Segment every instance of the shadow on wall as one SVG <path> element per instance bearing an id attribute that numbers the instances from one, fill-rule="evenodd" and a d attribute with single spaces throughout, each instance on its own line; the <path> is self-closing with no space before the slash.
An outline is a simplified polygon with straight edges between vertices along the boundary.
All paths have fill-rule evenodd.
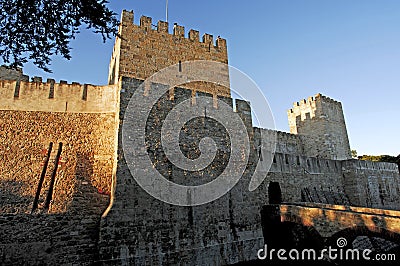
<path id="1" fill-rule="evenodd" d="M 97 261 L 97 250 L 100 222 L 100 215 L 82 211 L 83 212 L 71 212 L 59 214 L 4 214 L 0 215 L 0 259 L 1 265 L 58 265 L 69 264 L 90 265 Z"/>
<path id="2" fill-rule="evenodd" d="M 75 172 L 77 180 L 82 180 L 80 181 L 89 180 L 93 173 L 93 163 L 88 154 L 86 153 L 77 153 L 76 158 L 76 165 Z M 92 158 L 94 157 L 92 156 L 90 157 Z"/>
<path id="3" fill-rule="evenodd" d="M 75 174 L 76 178 L 74 194 L 72 197 L 72 201 L 68 209 L 72 211 L 77 210 L 82 210 L 86 212 L 95 213 L 101 215 L 109 205 L 110 197 L 109 193 L 96 186 L 94 183 L 93 174 L 93 158 L 94 156 L 87 153 L 77 153 L 76 158 L 76 163 Z"/>
<path id="4" fill-rule="evenodd" d="M 60 167 L 55 179 L 55 183 L 49 210 L 50 213 L 57 213 L 75 211 L 81 211 L 101 215 L 108 206 L 110 198 L 109 194 L 96 185 L 95 178 L 93 178 L 93 157 L 88 154 L 78 153 L 76 156 L 76 164 L 74 172 L 75 174 L 69 178 L 64 172 L 65 170 Z M 35 194 L 37 192 L 40 172 L 38 168 L 35 174 L 33 172 L 32 180 L 28 181 L 19 180 L 18 176 L 15 177 L 11 176 L 4 180 L 0 180 L 0 214 L 22 214 L 31 212 Z M 41 213 L 48 212 L 43 209 L 48 192 L 51 175 L 53 168 L 53 161 L 51 161 L 47 170 L 38 200 L 38 206 L 34 213 Z"/>
<path id="5" fill-rule="evenodd" d="M 0 265 L 41 265 L 82 264 L 91 265 L 98 260 L 98 241 L 101 215 L 108 206 L 109 196 L 101 193 L 92 185 L 91 178 L 93 174 L 92 157 L 87 154 L 79 153 L 77 157 L 75 183 L 73 189 L 72 201 L 64 213 L 45 213 L 41 203 L 34 214 L 27 213 L 26 206 L 32 206 L 34 196 L 23 196 L 9 191 L 19 191 L 25 186 L 24 182 L 18 181 L 0 181 L 0 207 L 5 210 L 0 216 Z M 53 200 L 56 205 L 57 195 L 66 183 L 62 184 L 62 178 L 56 181 Z M 41 190 L 41 195 L 47 195 L 48 187 Z M 40 202 L 43 203 L 43 197 Z M 22 209 L 18 210 L 20 205 Z"/>
<path id="6" fill-rule="evenodd" d="M 0 180 L 0 213 L 23 213 L 27 211 L 26 206 L 32 204 L 33 200 L 33 196 L 29 195 L 23 195 L 22 191 L 25 186 L 25 183 L 21 181 L 9 180 Z"/>

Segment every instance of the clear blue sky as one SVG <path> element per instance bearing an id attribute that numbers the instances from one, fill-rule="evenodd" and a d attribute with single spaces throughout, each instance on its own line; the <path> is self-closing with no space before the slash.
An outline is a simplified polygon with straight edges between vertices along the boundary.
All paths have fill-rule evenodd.
<path id="1" fill-rule="evenodd" d="M 184 26 L 187 31 L 192 28 L 199 30 L 200 34 L 207 33 L 226 38 L 228 43 L 229 63 L 247 74 L 257 83 L 269 100 L 278 130 L 288 131 L 286 112 L 294 102 L 315 94 L 319 92 L 342 102 L 344 108 L 351 148 L 357 150 L 359 155 L 366 154 L 383 154 L 396 155 L 400 153 L 400 142 L 398 138 L 400 131 L 400 1 L 394 0 L 311 0 L 237 1 L 205 0 L 199 1 L 169 0 L 169 13 L 170 31 L 174 22 Z M 92 84 L 106 84 L 109 60 L 112 51 L 113 39 L 103 44 L 100 36 L 83 29 L 81 34 L 72 43 L 72 60 L 68 61 L 55 57 L 52 66 L 53 74 L 44 73 L 29 64 L 24 69 L 27 74 Z M 134 10 L 137 24 L 141 15 L 151 16 L 154 22 L 165 19 L 165 0 L 140 0 L 136 1 L 111 1 L 110 8 L 120 15 L 122 9 Z"/>

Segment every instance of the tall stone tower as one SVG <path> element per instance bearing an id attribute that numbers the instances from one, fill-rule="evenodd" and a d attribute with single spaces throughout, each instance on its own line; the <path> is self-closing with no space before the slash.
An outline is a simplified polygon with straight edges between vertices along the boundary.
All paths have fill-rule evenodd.
<path id="1" fill-rule="evenodd" d="M 14 80 L 25 81 L 29 81 L 29 76 L 23 74 L 23 72 L 21 68 L 13 69 L 14 68 L 9 68 L 4 66 L 0 66 L 0 80 Z"/>
<path id="2" fill-rule="evenodd" d="M 342 160 L 351 159 L 351 154 L 348 136 L 342 107 L 341 103 L 319 94 L 314 97 L 310 97 L 306 100 L 294 103 L 293 109 L 288 110 L 288 115 L 290 130 L 291 134 L 298 134 L 303 142 L 305 156 L 319 157 L 329 159 Z"/>
<path id="3" fill-rule="evenodd" d="M 144 16 L 140 17 L 140 25 L 133 24 L 134 16 L 133 11 L 123 11 L 119 31 L 120 37 L 117 37 L 110 63 L 108 80 L 109 84 L 117 84 L 122 78 L 126 78 L 140 80 L 144 80 L 163 68 L 173 65 L 178 64 L 180 69 L 182 62 L 196 60 L 209 60 L 227 64 L 228 60 L 226 40 L 222 38 L 218 37 L 214 45 L 213 35 L 208 34 L 204 34 L 201 41 L 199 39 L 199 32 L 195 30 L 191 29 L 185 38 L 185 27 L 175 24 L 174 25 L 172 34 L 169 33 L 169 27 L 168 22 L 158 21 L 157 26 L 152 24 L 152 18 Z M 192 84 L 185 87 L 215 95 L 225 96 L 230 97 L 230 89 L 225 87 L 214 84 Z M 222 71 L 223 75 L 226 79 L 224 84 L 229 84 L 229 73 L 227 65 Z"/>

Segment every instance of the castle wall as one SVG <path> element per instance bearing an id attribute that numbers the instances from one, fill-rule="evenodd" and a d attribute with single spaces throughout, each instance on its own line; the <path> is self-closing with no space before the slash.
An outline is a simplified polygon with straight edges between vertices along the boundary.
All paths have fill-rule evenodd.
<path id="1" fill-rule="evenodd" d="M 1 147 L 0 156 L 1 167 L 0 174 L 1 178 L 0 187 L 2 194 L 8 196 L 0 198 L 0 212 L 5 213 L 25 213 L 30 211 L 37 188 L 39 179 L 43 166 L 43 161 L 46 156 L 46 151 L 50 142 L 54 143 L 51 159 L 54 160 L 59 142 L 63 142 L 62 160 L 59 169 L 56 182 L 53 201 L 50 211 L 55 213 L 64 212 L 73 207 L 86 208 L 91 208 L 86 199 L 79 196 L 81 187 L 93 187 L 93 191 L 101 190 L 110 193 L 112 175 L 115 162 L 113 157 L 115 144 L 115 114 L 75 114 L 40 112 L 8 111 L 0 111 L 0 143 Z M 45 182 L 41 194 L 40 203 L 44 202 L 48 188 L 51 173 L 54 167 L 52 161 L 49 165 Z M 96 205 L 92 198 L 91 204 Z"/>
<path id="2" fill-rule="evenodd" d="M 302 141 L 299 135 L 297 135 L 285 132 L 279 131 L 275 131 L 276 141 L 276 145 L 275 152 L 279 153 L 288 154 L 293 154 L 300 155 L 304 154 L 304 150 L 303 146 Z M 266 131 L 266 129 L 259 129 L 262 130 Z"/>
<path id="3" fill-rule="evenodd" d="M 97 242 L 100 217 L 109 204 L 112 180 L 116 170 L 116 154 L 118 119 L 118 91 L 115 86 L 98 87 L 75 84 L 54 84 L 37 82 L 31 83 L 20 81 L 18 97 L 14 97 L 16 81 L 0 81 L 0 222 L 1 226 L 0 247 L 0 260 L 6 264 L 54 265 L 73 263 L 90 263 L 94 261 L 97 253 Z M 49 164 L 39 199 L 39 205 L 34 214 L 30 214 L 47 150 L 50 142 L 54 142 Z M 64 143 L 56 177 L 52 201 L 48 213 L 44 208 L 44 202 L 47 195 L 59 142 Z M 65 111 L 66 102 L 68 107 Z"/>
<path id="4" fill-rule="evenodd" d="M 62 159 L 51 211 L 56 213 L 67 211 L 81 185 L 86 186 L 92 186 L 99 190 L 110 193 L 111 181 L 115 166 L 116 137 L 118 118 L 118 91 L 115 86 L 96 86 L 76 84 L 59 84 L 49 80 L 46 84 L 41 82 L 7 81 L 1 80 L 0 85 L 0 127 L 1 185 L 3 193 L 7 193 L 9 197 L 1 199 L 0 209 L 5 213 L 24 213 L 30 209 L 36 190 L 46 152 L 50 142 L 54 143 L 51 159 L 55 157 L 59 142 L 63 143 Z M 42 193 L 44 198 L 52 168 L 50 164 Z"/>
<path id="5" fill-rule="evenodd" d="M 208 265 L 229 264 L 254 258 L 252 247 L 262 246 L 263 242 L 257 206 L 252 204 L 255 199 L 251 198 L 246 191 L 244 183 L 236 185 L 233 190 L 217 200 L 201 206 L 189 207 L 170 205 L 154 198 L 145 192 L 132 177 L 125 160 L 121 145 L 118 151 L 119 159 L 116 182 L 114 187 L 112 204 L 102 218 L 99 243 L 99 258 L 106 264 L 112 265 L 117 263 L 148 264 L 173 264 Z M 159 132 L 166 114 L 178 103 L 182 100 L 190 98 L 193 94 L 185 89 L 175 89 L 173 101 L 165 96 L 152 112 L 149 121 L 148 135 L 150 139 L 148 154 L 153 160 L 154 167 L 167 178 L 178 184 L 193 185 L 209 181 L 218 176 L 226 165 L 229 149 L 225 131 L 220 124 L 211 119 L 201 118 L 193 121 L 182 131 L 187 133 L 182 137 L 182 150 L 189 158 L 198 155 L 198 149 L 192 145 L 204 136 L 212 136 L 218 146 L 219 151 L 211 165 L 202 171 L 188 173 L 167 162 L 160 146 Z M 124 116 L 125 109 L 132 94 L 142 81 L 123 77 L 121 94 L 121 108 L 120 117 Z M 236 105 L 239 112 L 246 109 L 246 104 L 239 101 Z M 251 120 L 246 111 L 239 114 L 247 117 L 246 122 L 251 130 Z M 250 205 L 245 216 L 237 211 L 245 206 Z M 263 192 L 258 200 L 265 202 L 267 194 Z M 209 108 L 214 108 L 211 100 Z"/>
<path id="6" fill-rule="evenodd" d="M 102 190 L 110 192 L 110 182 L 115 164 L 116 137 L 118 118 L 118 106 L 119 100 L 117 86 L 93 86 L 89 85 L 54 83 L 54 79 L 44 83 L 37 79 L 37 82 L 0 81 L 0 114 L 2 170 L 2 182 L 12 182 L 19 193 L 13 189 L 8 189 L 9 193 L 21 194 L 28 198 L 34 195 L 38 179 L 42 169 L 41 165 L 50 142 L 54 143 L 52 157 L 54 159 L 59 141 L 64 145 L 62 154 L 63 164 L 60 174 L 65 182 L 72 182 L 63 189 L 59 192 L 64 195 L 59 201 L 63 207 L 56 208 L 56 212 L 67 210 L 67 197 L 71 200 L 74 189 L 67 189 L 76 186 L 77 178 L 84 170 L 91 184 Z M 24 203 L 19 212 L 26 209 L 28 205 Z"/>
<path id="7" fill-rule="evenodd" d="M 7 263 L 21 262 L 48 263 L 89 262 L 100 261 L 104 264 L 126 263 L 177 264 L 228 264 L 255 259 L 256 251 L 263 246 L 260 216 L 260 208 L 268 202 L 268 186 L 270 182 L 279 182 L 285 202 L 308 201 L 333 204 L 341 204 L 382 208 L 397 208 L 400 201 L 398 168 L 393 164 L 365 162 L 356 160 L 342 161 L 305 156 L 302 136 L 252 127 L 251 108 L 247 102 L 220 97 L 225 102 L 236 106 L 235 110 L 242 120 L 250 136 L 251 148 L 249 162 L 243 176 L 232 190 L 217 200 L 204 205 L 193 207 L 172 206 L 155 199 L 144 191 L 132 177 L 125 161 L 122 146 L 121 131 L 117 134 L 119 119 L 124 117 L 124 113 L 131 96 L 143 81 L 124 77 L 121 81 L 121 92 L 114 90 L 115 95 L 110 94 L 112 86 L 101 87 L 67 84 L 66 88 L 74 92 L 68 99 L 56 91 L 66 85 L 38 82 L 29 83 L 20 82 L 18 97 L 14 97 L 17 82 L 2 82 L 3 108 L 0 112 L 1 150 L 1 191 L 3 195 L 0 202 L 3 233 L 0 244 L 0 258 Z M 188 124 L 182 139 L 182 149 L 189 158 L 198 156 L 197 142 L 205 136 L 213 137 L 220 149 L 212 164 L 202 172 L 188 173 L 166 162 L 158 137 L 164 118 L 177 103 L 195 96 L 193 91 L 177 88 L 172 98 L 165 96 L 152 112 L 148 132 L 151 137 L 148 153 L 158 171 L 174 182 L 179 184 L 196 185 L 210 181 L 218 176 L 224 168 L 229 157 L 230 145 L 223 127 L 214 121 L 201 118 Z M 38 213 L 43 213 L 43 202 L 48 189 L 51 170 L 58 141 L 64 143 L 61 166 L 58 174 L 50 213 L 29 215 L 46 148 L 51 140 L 55 144 L 41 196 Z M 275 157 L 263 183 L 254 191 L 247 190 L 260 154 L 257 148 L 261 140 L 261 130 L 268 136 L 276 135 L 277 141 Z M 57 109 L 57 105 L 45 104 L 46 100 L 61 103 L 65 101 L 75 102 L 79 111 Z M 120 109 L 107 105 L 106 112 L 98 112 L 105 97 L 113 104 L 120 105 Z M 26 101 L 22 111 L 10 103 L 9 96 L 15 101 Z M 118 140 L 118 166 L 114 156 Z M 211 100 L 209 109 L 218 107 Z M 111 203 L 108 195 L 113 185 Z M 33 99 L 24 98 L 27 92 Z M 45 98 L 54 92 L 54 98 Z M 108 207 L 100 221 L 101 213 Z"/>
<path id="8" fill-rule="evenodd" d="M 357 160 L 350 160 L 343 162 L 343 176 L 346 193 L 351 200 L 354 206 L 364 206 L 373 208 L 392 209 L 398 210 L 400 203 L 400 179 L 398 166 L 394 163 L 376 162 Z"/>
<path id="9" fill-rule="evenodd" d="M 39 215 L 15 214 L 0 214 L 0 260 L 2 265 L 91 265 L 97 260 L 97 251 L 98 231 L 101 214 L 99 212 L 91 213 L 87 213 L 84 208 L 74 213 Z M 95 200 L 92 196 L 86 200 Z"/>
<path id="10" fill-rule="evenodd" d="M 143 16 L 140 19 L 140 25 L 133 24 L 133 12 L 123 11 L 119 31 L 121 38 L 117 37 L 110 62 L 109 73 L 109 84 L 117 84 L 122 77 L 137 78 L 135 79 L 144 80 L 163 68 L 188 61 L 197 60 L 209 60 L 227 64 L 228 60 L 226 40 L 218 37 L 215 42 L 213 36 L 209 34 L 204 34 L 200 42 L 199 32 L 191 29 L 186 37 L 184 26 L 174 25 L 173 34 L 169 33 L 168 22 L 158 21 L 156 29 L 153 29 L 152 18 Z M 217 95 L 230 96 L 230 88 L 214 84 L 209 84 L 206 86 L 201 82 L 189 85 L 192 89 L 203 91 Z M 227 65 L 220 70 L 224 79 L 221 84 L 229 84 L 229 73 Z M 177 74 L 181 71 L 177 65 Z"/>
<path id="11" fill-rule="evenodd" d="M 36 79 L 36 82 L 32 82 L 8 80 L 0 80 L 0 99 L 3 99 L 0 103 L 0 110 L 31 111 L 54 112 L 77 113 L 115 113 L 118 107 L 117 85 L 101 86 L 96 86 L 88 84 L 78 84 L 80 83 L 67 84 L 66 82 L 56 83 L 51 79 L 44 82 L 40 79 Z"/>
<path id="12" fill-rule="evenodd" d="M 349 202 L 345 193 L 341 175 L 342 175 L 341 162 L 337 161 L 297 155 L 276 153 L 274 161 L 268 174 L 270 181 L 279 182 L 282 190 L 283 200 L 286 202 L 296 202 L 307 201 L 302 194 L 306 193 L 315 194 L 309 196 L 314 196 L 313 201 L 322 203 L 341 204 Z"/>
<path id="13" fill-rule="evenodd" d="M 218 37 L 215 44 L 211 35 L 205 34 L 200 43 L 198 31 L 191 30 L 186 38 L 183 26 L 175 25 L 172 35 L 168 31 L 168 24 L 160 20 L 155 30 L 150 17 L 141 17 L 139 25 L 133 25 L 133 12 L 124 11 L 119 31 L 121 38 L 117 38 L 110 64 L 109 86 L 56 83 L 52 80 L 44 82 L 38 77 L 32 82 L 20 72 L 0 68 L 0 240 L 0 261 L 9 264 L 99 264 L 113 265 L 143 264 L 224 265 L 256 259 L 258 249 L 264 246 L 260 215 L 261 207 L 268 203 L 268 187 L 271 182 L 279 182 L 284 202 L 308 201 L 322 203 L 398 209 L 400 201 L 400 179 L 397 167 L 393 164 L 348 160 L 350 152 L 341 104 L 321 95 L 297 103 L 289 112 L 289 123 L 292 134 L 253 127 L 250 103 L 231 99 L 229 88 L 198 82 L 193 85 L 183 84 L 166 95 L 155 105 L 147 122 L 147 153 L 157 171 L 170 181 L 186 185 L 199 185 L 217 178 L 227 165 L 232 149 L 229 137 L 223 126 L 205 115 L 189 122 L 182 129 L 180 148 L 187 157 L 193 159 L 200 155 L 199 142 L 205 137 L 212 137 L 217 147 L 217 153 L 211 164 L 199 171 L 191 172 L 180 169 L 170 162 L 162 148 L 160 134 L 165 117 L 181 100 L 190 99 L 194 106 L 198 95 L 213 97 L 206 109 L 218 108 L 217 97 L 232 106 L 232 115 L 239 115 L 248 132 L 250 143 L 249 160 L 243 175 L 236 185 L 222 197 L 204 205 L 189 207 L 170 205 L 152 197 L 138 185 L 127 166 L 122 145 L 121 123 L 131 96 L 144 80 L 163 67 L 191 60 L 209 60 L 228 63 L 226 41 Z M 265 179 L 257 189 L 249 192 L 249 184 L 259 160 L 265 150 L 260 149 L 262 143 L 269 147 L 275 137 L 277 144 L 271 168 L 265 171 Z M 48 214 L 42 207 L 48 188 L 58 142 L 63 142 L 63 153 L 56 180 L 53 200 Z M 55 143 L 40 199 L 38 211 L 31 215 L 30 211 L 49 141 Z M 224 83 L 229 84 L 228 68 L 221 68 Z M 262 139 L 261 132 L 268 138 Z M 179 64 L 176 73 L 180 73 Z"/>
<path id="14" fill-rule="evenodd" d="M 249 162 L 243 176 L 232 190 L 217 200 L 201 206 L 185 207 L 167 204 L 150 196 L 136 183 L 127 166 L 121 146 L 119 146 L 117 176 L 114 186 L 112 204 L 103 216 L 101 223 L 99 245 L 99 258 L 107 264 L 123 263 L 142 264 L 228 264 L 255 259 L 257 250 L 263 246 L 260 216 L 260 208 L 268 202 L 268 186 L 271 181 L 280 183 L 284 202 L 310 201 L 323 203 L 368 206 L 367 200 L 349 196 L 347 172 L 356 173 L 357 169 L 348 167 L 343 170 L 343 166 L 346 162 L 313 157 L 303 155 L 301 136 L 275 131 L 278 142 L 274 161 L 263 183 L 254 191 L 248 191 L 249 183 L 260 155 L 257 148 L 260 142 L 260 131 L 264 131 L 269 137 L 273 131 L 264 129 L 253 128 L 251 121 L 251 109 L 247 102 L 238 100 L 233 103 L 232 99 L 224 98 L 224 102 L 235 104 L 237 113 L 241 118 L 250 134 L 251 146 Z M 155 106 L 148 121 L 149 146 L 147 152 L 158 172 L 162 173 L 165 178 L 179 184 L 196 185 L 208 182 L 217 177 L 223 170 L 229 157 L 230 148 L 224 128 L 214 121 L 203 118 L 193 121 L 184 128 L 180 140 L 181 150 L 191 159 L 199 155 L 197 147 L 200 139 L 205 136 L 212 137 L 218 146 L 218 152 L 213 162 L 202 171 L 189 173 L 181 170 L 170 163 L 162 149 L 159 133 L 166 115 L 180 102 L 193 96 L 191 91 L 180 88 L 175 90 L 173 101 L 166 95 Z M 140 80 L 123 77 L 122 81 L 120 118 L 122 118 L 130 98 L 140 84 Z M 385 206 L 395 206 L 399 201 L 388 198 Z M 367 180 L 362 177 L 355 182 L 366 184 Z M 381 196 L 372 195 L 375 200 Z M 393 180 L 399 180 L 398 174 Z M 207 109 L 216 107 L 212 105 Z"/>

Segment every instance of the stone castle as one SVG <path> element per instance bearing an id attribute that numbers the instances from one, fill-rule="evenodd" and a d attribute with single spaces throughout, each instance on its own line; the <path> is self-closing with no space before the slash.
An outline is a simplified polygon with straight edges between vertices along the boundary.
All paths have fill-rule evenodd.
<path id="1" fill-rule="evenodd" d="M 284 202 L 314 202 L 386 209 L 400 209 L 400 179 L 397 164 L 352 160 L 341 103 L 319 94 L 296 103 L 288 112 L 290 133 L 276 131 L 277 145 L 271 168 L 265 173 L 266 179 L 255 191 L 247 190 L 250 179 L 261 153 L 257 149 L 262 140 L 259 133 L 272 130 L 253 127 L 250 104 L 244 100 L 232 100 L 229 88 L 213 84 L 198 82 L 174 89 L 153 108 L 148 129 L 149 139 L 148 153 L 156 169 L 168 179 L 181 184 L 196 184 L 216 178 L 225 167 L 230 148 L 229 139 L 219 124 L 205 117 L 186 124 L 182 134 L 183 151 L 189 158 L 198 156 L 196 145 L 205 136 L 215 138 L 218 145 L 218 152 L 211 166 L 189 175 L 169 162 L 159 145 L 161 128 L 167 113 L 183 99 L 195 99 L 199 94 L 213 98 L 210 108 L 215 108 L 216 98 L 230 104 L 246 126 L 251 144 L 249 161 L 243 176 L 233 189 L 217 200 L 201 206 L 176 206 L 159 201 L 148 194 L 137 184 L 127 166 L 121 142 L 121 127 L 129 100 L 146 78 L 168 66 L 192 60 L 209 60 L 228 64 L 227 41 L 218 37 L 215 42 L 212 35 L 204 34 L 201 41 L 199 31 L 191 30 L 186 37 L 184 27 L 175 24 L 171 35 L 168 23 L 160 21 L 154 27 L 151 18 L 142 16 L 139 25 L 133 25 L 133 12 L 123 11 L 120 25 L 109 67 L 109 84 L 104 86 L 59 82 L 49 79 L 45 82 L 36 76 L 32 81 L 19 70 L 0 68 L 0 154 L 1 158 L 0 179 L 0 261 L 4 264 L 72 264 L 139 265 L 143 264 L 222 265 L 255 260 L 257 251 L 263 244 L 260 216 L 261 207 L 269 201 L 269 182 L 279 182 Z M 49 153 L 49 168 L 45 173 L 42 189 L 38 189 L 40 174 L 46 162 Z M 57 160 L 56 149 L 49 150 L 49 143 L 62 143 L 61 159 Z M 39 195 L 38 208 L 31 213 L 35 195 Z M 51 204 L 46 207 L 47 193 L 52 190 Z M 229 77 L 228 69 L 222 69 L 228 83 Z M 56 175 L 52 185 L 52 166 Z"/>

